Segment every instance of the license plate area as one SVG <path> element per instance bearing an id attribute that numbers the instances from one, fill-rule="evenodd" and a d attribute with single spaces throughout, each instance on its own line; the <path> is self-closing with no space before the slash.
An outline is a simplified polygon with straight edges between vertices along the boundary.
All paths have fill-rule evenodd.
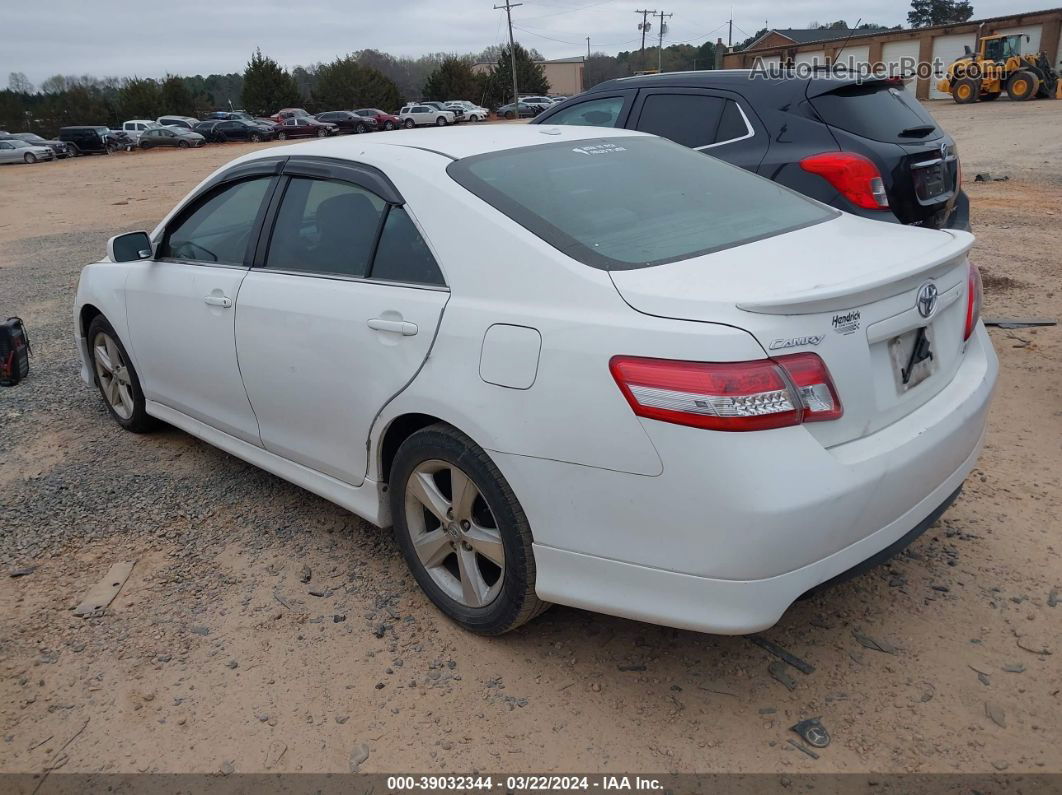
<path id="1" fill-rule="evenodd" d="M 932 325 L 911 330 L 890 339 L 887 344 L 897 392 L 903 394 L 931 377 L 938 367 Z"/>

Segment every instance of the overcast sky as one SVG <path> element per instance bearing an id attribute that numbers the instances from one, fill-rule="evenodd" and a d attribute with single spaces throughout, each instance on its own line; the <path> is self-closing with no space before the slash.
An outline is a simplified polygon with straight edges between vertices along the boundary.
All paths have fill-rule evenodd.
<path id="1" fill-rule="evenodd" d="M 286 66 L 308 65 L 368 47 L 403 56 L 431 52 L 475 52 L 506 39 L 505 12 L 491 8 L 498 0 L 282 0 L 124 0 L 11 2 L 0 9 L 0 87 L 6 87 L 8 72 L 23 71 L 35 85 L 55 73 L 157 77 L 167 73 L 198 74 L 240 72 L 256 46 Z M 512 12 L 517 40 L 551 58 L 585 54 L 587 35 L 594 51 L 612 53 L 640 45 L 635 9 L 647 7 L 643 2 L 616 0 L 526 0 Z M 853 26 L 858 19 L 888 25 L 905 24 L 909 3 L 902 0 L 850 0 L 846 4 L 821 0 L 744 0 L 734 4 L 734 40 L 740 41 L 768 23 L 770 27 L 805 27 L 812 21 L 827 22 L 842 18 Z M 656 9 L 673 13 L 664 44 L 688 41 L 696 45 L 725 35 L 732 5 L 704 0 L 674 0 Z M 1056 7 L 1060 0 L 973 0 L 975 19 Z"/>

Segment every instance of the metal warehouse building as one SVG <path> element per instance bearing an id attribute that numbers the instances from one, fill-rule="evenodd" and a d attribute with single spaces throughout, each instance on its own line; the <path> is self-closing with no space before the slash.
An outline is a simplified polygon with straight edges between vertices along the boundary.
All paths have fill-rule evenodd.
<path id="1" fill-rule="evenodd" d="M 978 35 L 1003 34 L 1022 34 L 1029 39 L 1022 42 L 1023 53 L 1043 51 L 1056 66 L 1061 62 L 1060 31 L 1062 24 L 1062 8 L 1022 13 L 955 24 L 903 30 L 859 32 L 822 40 L 808 33 L 836 35 L 834 31 L 800 31 L 780 29 L 771 30 L 743 51 L 727 53 L 723 58 L 723 68 L 751 68 L 759 56 L 765 65 L 797 65 L 804 63 L 846 62 L 897 64 L 902 59 L 913 59 L 920 62 L 940 62 L 939 73 L 946 72 L 948 65 L 964 53 L 964 46 L 974 48 Z M 923 77 L 917 80 L 916 95 L 919 99 L 948 98 L 935 86 L 936 78 Z"/>

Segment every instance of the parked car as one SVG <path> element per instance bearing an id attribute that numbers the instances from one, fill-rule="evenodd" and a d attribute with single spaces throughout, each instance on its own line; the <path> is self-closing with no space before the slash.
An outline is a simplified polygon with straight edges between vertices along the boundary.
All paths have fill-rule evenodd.
<path id="1" fill-rule="evenodd" d="M 56 157 L 52 149 L 44 145 L 36 145 L 14 138 L 0 138 L 0 163 L 12 163 L 23 162 L 27 164 L 52 160 Z"/>
<path id="2" fill-rule="evenodd" d="M 531 118 L 536 116 L 542 112 L 542 106 L 520 102 L 519 107 L 514 103 L 510 103 L 502 106 L 497 109 L 496 114 L 500 117 L 508 119 L 515 119 L 519 115 L 520 118 Z"/>
<path id="3" fill-rule="evenodd" d="M 399 117 L 375 108 L 354 109 L 354 113 L 366 118 L 372 118 L 377 122 L 377 126 L 379 130 L 389 131 L 397 129 L 400 125 Z"/>
<path id="4" fill-rule="evenodd" d="M 273 140 L 276 136 L 274 129 L 257 123 L 234 119 L 225 120 L 209 120 L 198 123 L 193 130 L 204 137 L 205 141 L 213 143 L 223 143 L 233 141 L 259 142 Z"/>
<path id="5" fill-rule="evenodd" d="M 302 108 L 283 108 L 271 117 L 274 122 L 281 123 L 289 118 L 312 118 L 312 114 Z"/>
<path id="6" fill-rule="evenodd" d="M 157 229 L 112 238 L 107 260 L 82 270 L 74 314 L 84 382 L 97 385 L 107 411 L 122 428 L 142 433 L 159 419 L 393 530 L 399 548 L 419 585 L 440 610 L 471 631 L 495 635 L 527 621 L 553 602 L 700 631 L 743 634 L 769 628 L 799 596 L 906 546 L 944 512 L 977 462 L 999 364 L 980 318 L 981 282 L 968 257 L 973 235 L 875 222 L 836 210 L 748 172 L 655 136 L 622 129 L 513 125 L 366 138 L 355 147 L 330 141 L 246 154 L 199 185 Z"/>
<path id="7" fill-rule="evenodd" d="M 437 101 L 423 101 L 423 100 L 415 104 L 426 105 L 439 111 L 451 111 L 454 115 L 454 123 L 458 123 L 464 120 L 464 111 L 463 107 L 458 107 L 450 108 L 445 103 Z"/>
<path id="8" fill-rule="evenodd" d="M 64 127 L 59 130 L 58 139 L 69 147 L 75 156 L 86 154 L 109 154 L 129 145 L 129 139 L 124 136 L 120 137 L 106 126 L 102 125 L 95 126 L 74 126 Z"/>
<path id="9" fill-rule="evenodd" d="M 607 81 L 542 113 L 533 124 L 584 124 L 621 127 L 654 133 L 757 173 L 842 210 L 869 218 L 936 228 L 969 229 L 969 201 L 961 186 L 961 172 L 956 144 L 900 81 L 826 76 L 749 78 L 748 70 L 667 73 Z"/>
<path id="10" fill-rule="evenodd" d="M 205 114 L 203 118 L 204 121 L 213 120 L 240 120 L 253 122 L 255 119 L 252 115 L 243 110 L 227 111 L 218 110 Z"/>
<path id="11" fill-rule="evenodd" d="M 549 97 L 545 96 L 520 97 L 521 102 L 536 106 L 543 110 L 550 107 L 554 104 L 553 100 Z"/>
<path id="12" fill-rule="evenodd" d="M 315 118 L 319 121 L 334 124 L 340 133 L 349 133 L 360 134 L 374 131 L 379 127 L 375 118 L 362 116 L 352 111 L 330 111 L 318 114 Z"/>
<path id="13" fill-rule="evenodd" d="M 308 116 L 293 116 L 285 119 L 279 126 L 277 136 L 278 140 L 285 140 L 293 138 L 314 136 L 319 137 L 324 137 L 337 134 L 339 128 L 332 123 L 320 121 Z"/>
<path id="14" fill-rule="evenodd" d="M 166 126 L 147 130 L 141 135 L 139 146 L 144 149 L 161 147 L 194 148 L 202 146 L 206 141 L 203 135 L 193 130 L 180 127 L 173 127 Z"/>
<path id="15" fill-rule="evenodd" d="M 461 110 L 463 114 L 463 120 L 477 122 L 484 121 L 489 118 L 489 110 L 476 105 L 468 101 L 449 101 L 445 104 L 447 109 L 457 110 Z"/>
<path id="16" fill-rule="evenodd" d="M 398 117 L 402 126 L 406 128 L 428 125 L 444 126 L 455 123 L 456 116 L 454 112 L 449 110 L 440 110 L 430 105 L 422 103 L 411 103 L 403 107 L 399 112 Z"/>
<path id="17" fill-rule="evenodd" d="M 51 149 L 57 159 L 63 159 L 74 156 L 67 144 L 55 139 L 45 139 L 41 136 L 34 133 L 27 133 L 0 134 L 0 139 L 10 137 L 19 139 L 34 146 L 46 146 Z"/>
<path id="18" fill-rule="evenodd" d="M 156 121 L 159 125 L 171 127 L 177 127 L 190 130 L 200 121 L 194 117 L 175 115 L 159 117 Z"/>
<path id="19" fill-rule="evenodd" d="M 121 129 L 131 140 L 135 144 L 139 143 L 140 137 L 145 130 L 160 127 L 160 123 L 149 120 L 136 119 L 123 122 Z"/>

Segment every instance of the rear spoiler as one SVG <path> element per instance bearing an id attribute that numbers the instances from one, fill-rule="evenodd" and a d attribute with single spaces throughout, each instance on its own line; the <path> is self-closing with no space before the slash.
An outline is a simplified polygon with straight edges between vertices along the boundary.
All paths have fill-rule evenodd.
<path id="1" fill-rule="evenodd" d="M 810 99 L 853 86 L 861 86 L 873 88 L 896 88 L 903 89 L 906 80 L 902 77 L 874 77 L 853 73 L 849 76 L 839 75 L 824 69 L 824 76 L 809 78 L 806 95 Z M 825 74 L 831 74 L 828 78 Z"/>

